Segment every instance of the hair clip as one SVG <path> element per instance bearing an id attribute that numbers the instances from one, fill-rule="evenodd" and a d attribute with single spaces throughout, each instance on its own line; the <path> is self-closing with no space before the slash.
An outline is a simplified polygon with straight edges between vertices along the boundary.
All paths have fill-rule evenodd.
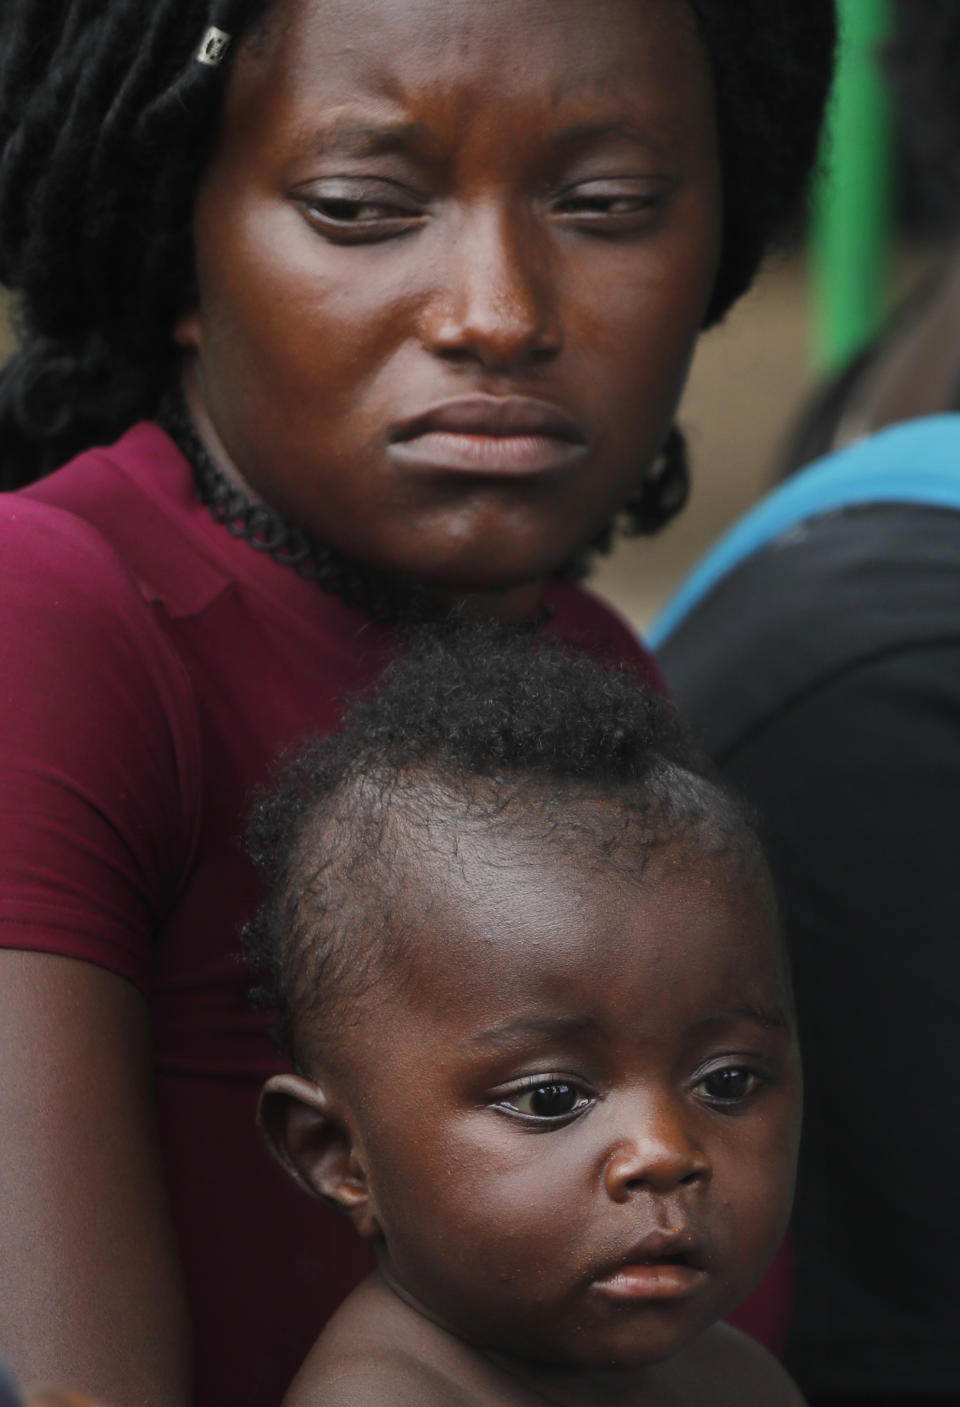
<path id="1" fill-rule="evenodd" d="M 232 40 L 232 35 L 212 25 L 206 32 L 196 55 L 197 62 L 210 66 L 217 66 L 221 63 Z"/>

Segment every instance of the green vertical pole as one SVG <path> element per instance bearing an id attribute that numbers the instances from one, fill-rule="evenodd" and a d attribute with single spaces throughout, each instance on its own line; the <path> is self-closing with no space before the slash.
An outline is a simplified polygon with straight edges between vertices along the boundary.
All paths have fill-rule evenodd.
<path id="1" fill-rule="evenodd" d="M 825 140 L 823 170 L 815 194 L 812 239 L 813 279 L 813 349 L 815 362 L 821 370 L 835 369 L 848 362 L 878 330 L 885 314 L 892 233 L 892 156 L 890 104 L 878 56 L 892 22 L 890 0 L 839 0 L 841 43 L 837 76 Z"/>

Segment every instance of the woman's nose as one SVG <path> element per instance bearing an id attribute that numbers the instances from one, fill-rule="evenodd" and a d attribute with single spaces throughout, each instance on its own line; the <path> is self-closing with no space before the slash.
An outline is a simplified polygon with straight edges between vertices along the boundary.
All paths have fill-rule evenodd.
<path id="1" fill-rule="evenodd" d="M 683 1110 L 670 1101 L 663 1100 L 653 1104 L 645 1100 L 633 1106 L 626 1118 L 618 1140 L 608 1156 L 604 1171 L 606 1190 L 614 1201 L 627 1201 L 636 1191 L 644 1189 L 660 1194 L 667 1194 L 681 1187 L 708 1183 L 711 1171 L 709 1159 L 691 1132 Z"/>
<path id="2" fill-rule="evenodd" d="M 535 228 L 535 219 L 498 207 L 487 207 L 465 215 L 451 227 L 449 254 L 443 265 L 443 279 L 424 314 L 424 341 L 434 353 L 446 359 L 475 361 L 492 370 L 509 370 L 552 359 L 563 343 L 550 263 L 550 252 Z"/>

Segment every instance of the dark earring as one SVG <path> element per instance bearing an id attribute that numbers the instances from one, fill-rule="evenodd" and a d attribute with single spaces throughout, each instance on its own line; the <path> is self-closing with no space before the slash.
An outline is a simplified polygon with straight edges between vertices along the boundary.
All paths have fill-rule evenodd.
<path id="1" fill-rule="evenodd" d="M 685 506 L 689 495 L 690 485 L 689 465 L 686 441 L 679 428 L 674 424 L 669 431 L 658 457 L 646 472 L 638 493 L 631 496 L 624 505 L 624 530 L 631 535 L 649 535 L 657 532 Z"/>

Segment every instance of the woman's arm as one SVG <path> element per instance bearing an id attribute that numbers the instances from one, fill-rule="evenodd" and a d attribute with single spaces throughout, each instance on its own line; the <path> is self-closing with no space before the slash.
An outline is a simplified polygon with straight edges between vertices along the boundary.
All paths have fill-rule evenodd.
<path id="1" fill-rule="evenodd" d="M 65 1384 L 118 1407 L 183 1407 L 189 1400 L 189 1338 L 184 1299 L 153 1123 L 150 1025 L 145 999 L 131 983 L 89 963 L 50 954 L 0 950 L 0 1264 L 3 1268 L 0 1296 L 0 1344 L 24 1387 Z"/>
<path id="2" fill-rule="evenodd" d="M 147 1001 L 158 931 L 189 860 L 196 785 L 184 668 L 163 638 L 139 589 L 98 533 L 70 513 L 9 495 L 0 508 L 0 1263 L 0 1344 L 25 1388 L 68 1386 L 118 1407 L 182 1407 L 190 1399 L 187 1312 L 154 1127 L 151 1028 Z"/>

